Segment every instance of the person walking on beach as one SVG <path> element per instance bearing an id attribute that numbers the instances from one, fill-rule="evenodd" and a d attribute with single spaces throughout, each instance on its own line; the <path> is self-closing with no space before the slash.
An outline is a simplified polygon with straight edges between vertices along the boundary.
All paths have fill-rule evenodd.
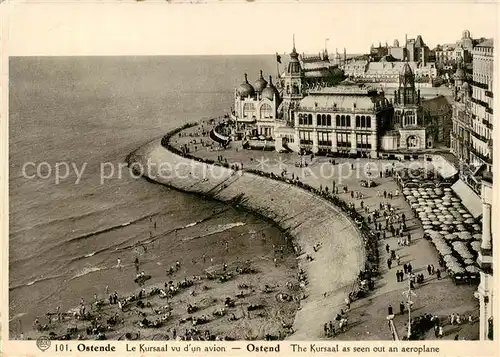
<path id="1" fill-rule="evenodd" d="M 136 274 L 140 273 L 139 272 L 139 260 L 137 256 L 134 261 L 135 268 L 136 270 Z"/>
<path id="2" fill-rule="evenodd" d="M 429 275 L 431 275 L 431 266 L 429 265 L 427 265 L 427 270 Z"/>
<path id="3" fill-rule="evenodd" d="M 390 251 L 390 245 L 388 244 L 386 244 L 386 245 L 385 249 L 386 247 L 386 252 L 389 253 Z"/>
<path id="4" fill-rule="evenodd" d="M 440 280 L 441 278 L 441 274 L 440 269 L 437 269 L 436 271 L 437 279 Z"/>
<path id="5" fill-rule="evenodd" d="M 392 263 L 392 261 L 390 257 L 389 259 L 388 257 L 387 262 L 388 269 L 391 269 Z"/>
<path id="6" fill-rule="evenodd" d="M 405 263 L 403 266 L 404 274 L 407 274 L 408 272 L 408 265 Z"/>
<path id="7" fill-rule="evenodd" d="M 407 267 L 409 275 L 410 274 L 412 273 L 412 268 L 411 263 L 408 263 Z"/>
<path id="8" fill-rule="evenodd" d="M 117 266 L 115 267 L 119 268 L 123 267 L 121 265 L 121 259 L 119 258 L 117 258 Z"/>

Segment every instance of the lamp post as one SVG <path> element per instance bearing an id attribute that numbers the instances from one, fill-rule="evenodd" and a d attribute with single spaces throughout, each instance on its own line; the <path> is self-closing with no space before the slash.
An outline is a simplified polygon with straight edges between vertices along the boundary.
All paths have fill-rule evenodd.
<path id="1" fill-rule="evenodd" d="M 411 286 L 411 278 L 409 278 L 408 281 L 408 290 L 402 293 L 407 296 L 408 316 L 408 327 L 407 338 L 410 339 L 411 335 L 411 307 L 413 303 L 411 300 L 411 296 L 416 296 L 416 294 L 412 291 Z"/>

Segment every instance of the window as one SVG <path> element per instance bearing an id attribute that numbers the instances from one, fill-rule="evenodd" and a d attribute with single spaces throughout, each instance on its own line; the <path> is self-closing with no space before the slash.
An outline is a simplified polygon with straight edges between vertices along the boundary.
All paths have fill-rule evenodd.
<path id="1" fill-rule="evenodd" d="M 340 121 L 340 117 L 338 114 L 336 117 L 336 126 L 339 127 L 341 123 Z"/>
<path id="2" fill-rule="evenodd" d="M 361 126 L 360 121 L 360 116 L 356 116 L 355 118 L 356 122 L 356 127 L 360 127 Z"/>
<path id="3" fill-rule="evenodd" d="M 346 126 L 346 119 L 344 115 L 342 115 L 341 118 L 341 126 Z"/>
<path id="4" fill-rule="evenodd" d="M 367 128 L 371 128 L 371 118 L 372 117 L 368 116 L 366 118 L 366 126 Z"/>
<path id="5" fill-rule="evenodd" d="M 307 125 L 313 125 L 312 121 L 313 117 L 312 119 L 312 114 L 309 114 L 308 117 L 308 121 Z"/>
<path id="6" fill-rule="evenodd" d="M 329 132 L 318 132 L 318 144 L 320 145 L 327 146 L 331 146 L 331 137 Z"/>
<path id="7" fill-rule="evenodd" d="M 349 115 L 347 115 L 346 118 L 346 126 L 350 127 L 351 125 L 351 120 L 349 119 L 351 119 Z"/>
<path id="8" fill-rule="evenodd" d="M 361 127 L 365 127 L 366 126 L 365 117 L 366 116 L 361 116 Z"/>
<path id="9" fill-rule="evenodd" d="M 272 108 L 268 103 L 264 103 L 260 108 L 260 117 L 263 118 L 271 118 L 273 117 Z"/>
<path id="10" fill-rule="evenodd" d="M 299 131 L 299 134 L 300 144 L 311 145 L 313 144 L 312 139 L 311 132 L 309 131 Z"/>
<path id="11" fill-rule="evenodd" d="M 299 125 L 303 125 L 304 123 L 304 118 L 303 114 L 299 114 Z"/>
<path id="12" fill-rule="evenodd" d="M 253 118 L 253 117 L 255 114 L 255 107 L 253 103 L 245 103 L 243 107 L 243 116 L 249 118 Z"/>
<path id="13" fill-rule="evenodd" d="M 332 124 L 331 115 L 327 115 L 327 126 L 331 127 Z"/>

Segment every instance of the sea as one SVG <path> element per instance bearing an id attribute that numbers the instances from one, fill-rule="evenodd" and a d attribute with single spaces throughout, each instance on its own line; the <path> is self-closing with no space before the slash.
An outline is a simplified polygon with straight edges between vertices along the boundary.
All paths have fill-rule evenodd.
<path id="1" fill-rule="evenodd" d="M 242 82 L 246 72 L 251 83 L 258 78 L 259 70 L 275 78 L 277 69 L 274 55 L 266 56 L 170 56 L 148 57 L 11 57 L 9 62 L 9 330 L 13 337 L 30 330 L 35 318 L 46 324 L 46 314 L 60 309 L 66 311 L 78 306 L 81 299 L 91 302 L 95 293 L 101 297 L 114 291 L 124 294 L 135 290 L 133 259 L 139 257 L 142 269 L 153 276 L 152 283 L 164 281 L 166 268 L 180 261 L 187 276 L 205 255 L 216 263 L 224 261 L 223 242 L 238 240 L 236 255 L 257 254 L 270 247 L 252 244 L 252 239 L 261 234 L 278 240 L 281 233 L 271 222 L 232 206 L 176 191 L 133 176 L 124 165 L 127 154 L 148 142 L 185 123 L 224 115 L 231 110 L 235 88 Z"/>

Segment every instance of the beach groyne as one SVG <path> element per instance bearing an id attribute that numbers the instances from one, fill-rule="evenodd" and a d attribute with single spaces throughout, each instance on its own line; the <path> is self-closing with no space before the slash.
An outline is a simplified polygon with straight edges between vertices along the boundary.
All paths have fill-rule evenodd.
<path id="1" fill-rule="evenodd" d="M 130 154 L 127 159 L 132 170 L 140 170 L 149 179 L 181 191 L 197 194 L 224 202 L 233 203 L 271 219 L 291 236 L 304 254 L 298 257 L 299 265 L 307 274 L 308 282 L 305 288 L 305 296 L 294 322 L 294 334 L 289 337 L 295 340 L 317 339 L 322 334 L 323 323 L 334 318 L 334 314 L 338 311 L 357 280 L 359 272 L 365 268 L 365 248 L 361 234 L 352 220 L 338 207 L 324 198 L 298 186 L 250 172 L 208 163 L 201 159 L 194 160 L 165 147 L 166 137 L 151 142 Z M 313 245 L 321 243 L 321 248 L 313 254 Z M 307 252 L 313 256 L 313 261 L 306 260 Z"/>

